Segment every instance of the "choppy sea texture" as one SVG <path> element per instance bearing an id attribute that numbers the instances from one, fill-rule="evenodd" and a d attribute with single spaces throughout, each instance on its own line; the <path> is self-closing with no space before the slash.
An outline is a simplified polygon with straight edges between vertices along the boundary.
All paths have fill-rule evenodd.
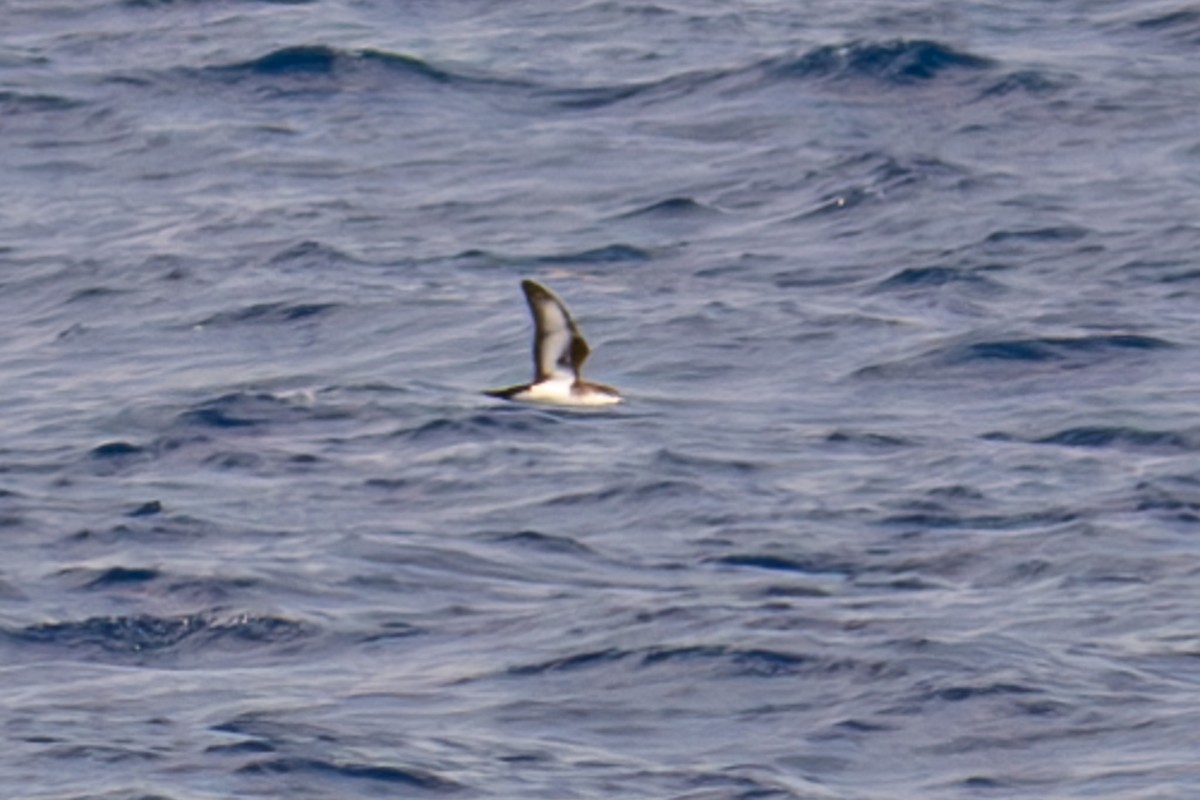
<path id="1" fill-rule="evenodd" d="M 1192 798 L 1197 792 L 1200 435 L 1198 362 L 1200 11 L 1177 3 L 581 3 L 90 0 L 80 3 L 12 1 L 0 16 L 0 315 L 0 525 L 6 557 L 0 567 L 0 786 L 7 797 L 166 800 L 227 797 L 818 798 Z M 526 379 L 530 331 L 517 282 L 543 280 L 567 299 L 593 346 L 588 375 L 621 388 L 630 400 L 612 412 L 584 413 L 498 403 L 479 390 Z"/>

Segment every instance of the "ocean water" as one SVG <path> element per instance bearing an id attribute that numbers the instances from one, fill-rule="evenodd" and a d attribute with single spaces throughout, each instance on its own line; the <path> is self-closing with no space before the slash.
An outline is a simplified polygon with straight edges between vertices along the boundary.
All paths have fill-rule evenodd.
<path id="1" fill-rule="evenodd" d="M 656 800 L 959 798 L 1192 798 L 1200 795 L 1200 118 L 1200 7 L 1182 2 L 633 2 L 384 2 L 380 0 L 6 0 L 0 7 L 0 511 L 0 796 L 50 800 L 209 800 L 215 798 L 652 798 Z M 587 376 L 622 388 L 629 402 L 602 412 L 509 405 L 480 391 L 528 379 L 530 327 L 518 281 L 542 280 L 566 299 L 594 348 Z"/>

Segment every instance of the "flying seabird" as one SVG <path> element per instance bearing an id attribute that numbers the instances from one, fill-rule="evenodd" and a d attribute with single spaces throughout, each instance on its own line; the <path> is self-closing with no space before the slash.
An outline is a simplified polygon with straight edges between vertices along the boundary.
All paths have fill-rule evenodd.
<path id="1" fill-rule="evenodd" d="M 535 325 L 533 344 L 534 378 L 532 383 L 485 391 L 487 395 L 510 400 L 565 405 L 606 405 L 619 403 L 622 397 L 617 390 L 611 387 L 582 380 L 582 367 L 590 352 L 590 348 L 565 305 L 553 292 L 536 282 L 526 279 L 521 282 Z"/>

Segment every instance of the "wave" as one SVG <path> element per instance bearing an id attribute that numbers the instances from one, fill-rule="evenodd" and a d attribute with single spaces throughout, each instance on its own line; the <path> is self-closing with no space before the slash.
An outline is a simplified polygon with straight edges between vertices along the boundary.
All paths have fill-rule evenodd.
<path id="1" fill-rule="evenodd" d="M 1088 229 L 1080 226 L 1064 225 L 1038 228 L 995 231 L 987 236 L 985 241 L 989 243 L 1007 242 L 1013 240 L 1035 242 L 1072 242 L 1080 240 L 1086 237 L 1092 232 Z"/>
<path id="2" fill-rule="evenodd" d="M 463 788 L 460 784 L 431 772 L 412 768 L 348 761 L 336 761 L 325 758 L 294 756 L 274 756 L 249 763 L 236 770 L 241 774 L 256 775 L 286 775 L 298 777 L 326 777 L 340 779 L 365 780 L 399 786 L 418 788 L 426 791 L 457 792 Z"/>
<path id="3" fill-rule="evenodd" d="M 900 203 L 921 191 L 957 190 L 971 177 L 971 172 L 963 167 L 935 158 L 923 157 L 900 157 L 878 151 L 863 151 L 822 168 L 823 184 L 815 187 L 820 193 L 820 199 L 815 206 L 792 217 L 788 221 L 801 221 L 820 218 L 842 213 L 866 204 L 877 203 Z"/>
<path id="4" fill-rule="evenodd" d="M 313 267 L 328 268 L 333 265 L 354 264 L 362 264 L 362 261 L 336 248 L 317 241 L 306 240 L 281 251 L 270 258 L 268 263 L 272 265 Z"/>
<path id="5" fill-rule="evenodd" d="M 454 256 L 455 260 L 468 262 L 485 267 L 521 265 L 554 266 L 568 264 L 623 264 L 644 262 L 653 259 L 652 251 L 624 243 L 614 243 L 584 250 L 528 256 L 516 256 L 478 249 L 466 250 Z"/>
<path id="6" fill-rule="evenodd" d="M 1079 517 L 1076 513 L 1062 509 L 1022 512 L 1011 514 L 959 514 L 935 511 L 922 511 L 890 515 L 879 520 L 884 525 L 923 529 L 955 529 L 1005 531 L 1055 526 L 1075 521 Z"/>
<path id="7" fill-rule="evenodd" d="M 980 93 L 979 98 L 996 98 L 1018 93 L 1034 95 L 1047 95 L 1055 93 L 1064 88 L 1070 82 L 1067 78 L 1054 75 L 1045 71 L 1034 69 L 1020 69 L 1004 75 L 999 79 L 985 87 Z"/>
<path id="8" fill-rule="evenodd" d="M 881 42 L 856 41 L 847 44 L 822 46 L 798 58 L 777 62 L 770 70 L 770 74 L 779 78 L 815 80 L 834 80 L 865 79 L 892 86 L 906 86 L 923 83 L 954 73 L 975 73 L 993 68 L 996 64 L 992 59 L 965 52 L 935 41 L 918 39 Z"/>
<path id="9" fill-rule="evenodd" d="M 849 445 L 874 449 L 884 448 L 888 449 L 908 447 L 913 446 L 914 442 L 904 438 L 881 433 L 837 430 L 827 435 L 825 439 L 826 443 L 837 445 Z"/>
<path id="10" fill-rule="evenodd" d="M 958 75 L 964 80 L 987 76 L 991 81 L 981 87 L 979 97 L 998 97 L 1017 92 L 1043 94 L 1058 88 L 1062 82 L 1037 69 L 1019 69 L 1001 73 L 995 60 L 928 39 L 860 41 L 820 46 L 797 57 L 772 57 L 723 68 L 687 71 L 642 80 L 593 86 L 558 85 L 521 76 L 507 76 L 472 67 L 440 65 L 413 55 L 372 48 L 344 48 L 317 43 L 278 48 L 252 58 L 177 72 L 223 83 L 254 85 L 272 89 L 334 92 L 358 88 L 381 89 L 419 84 L 432 88 L 468 91 L 501 99 L 505 110 L 584 112 L 632 103 L 658 106 L 705 93 L 715 102 L 733 95 L 765 90 L 802 81 L 816 85 L 855 82 L 899 88 L 933 84 Z"/>
<path id="11" fill-rule="evenodd" d="M 94 447 L 89 453 L 90 458 L 103 461 L 128 459 L 132 457 L 146 455 L 146 448 L 123 441 L 110 441 Z"/>
<path id="12" fill-rule="evenodd" d="M 1137 31 L 1154 33 L 1185 44 L 1200 44 L 1200 9 L 1193 7 L 1175 10 L 1138 19 L 1132 22 L 1132 28 Z"/>
<path id="13" fill-rule="evenodd" d="M 854 571 L 846 565 L 827 563 L 817 560 L 792 558 L 778 555 L 745 553 L 746 554 L 733 554 L 707 559 L 706 562 L 723 566 L 746 568 L 811 575 L 849 575 Z"/>
<path id="14" fill-rule="evenodd" d="M 694 70 L 645 81 L 586 87 L 561 87 L 547 86 L 537 87 L 537 96 L 548 100 L 552 107 L 572 111 L 586 111 L 605 108 L 632 100 L 658 103 L 691 95 L 717 81 L 736 75 L 737 71 L 721 70 L 699 71 Z"/>
<path id="15" fill-rule="evenodd" d="M 501 432 L 520 433 L 543 431 L 546 425 L 557 424 L 563 420 L 549 410 L 514 406 L 498 406 L 495 410 L 459 418 L 447 417 L 437 418 L 413 428 L 400 431 L 396 435 L 412 442 L 470 441 L 474 442 L 492 437 Z"/>
<path id="16" fill-rule="evenodd" d="M 1018 339 L 977 342 L 949 349 L 943 352 L 950 363 L 965 363 L 994 360 L 1039 362 L 1074 360 L 1083 355 L 1107 356 L 1120 354 L 1128 351 L 1149 351 L 1169 348 L 1173 346 L 1170 342 L 1153 337 L 1133 334 L 1073 337 L 1053 337 Z"/>
<path id="17" fill-rule="evenodd" d="M 685 218 L 701 216 L 718 213 L 716 209 L 693 199 L 689 197 L 672 197 L 622 214 L 617 218 L 626 219 L 647 218 L 656 220 Z"/>
<path id="18" fill-rule="evenodd" d="M 990 292 L 1003 290 L 1002 285 L 982 274 L 977 270 L 943 266 L 905 268 L 889 276 L 878 283 L 876 289 L 884 291 L 922 290 L 953 285 L 962 286 L 973 289 L 982 289 Z"/>
<path id="19" fill-rule="evenodd" d="M 85 620 L 41 623 L 6 632 L 7 638 L 23 645 L 37 645 L 89 654 L 143 659 L 175 652 L 186 646 L 197 650 L 222 646 L 271 645 L 312 637 L 317 628 L 306 622 L 270 615 L 240 614 L 229 616 L 198 613 L 180 616 L 164 617 L 148 615 L 92 617 Z"/>
<path id="20" fill-rule="evenodd" d="M 614 502 L 624 507 L 634 507 L 643 502 L 694 497 L 704 497 L 708 494 L 702 485 L 693 481 L 659 479 L 627 485 L 611 486 L 594 490 L 563 494 L 546 501 L 547 506 L 572 506 Z"/>
<path id="21" fill-rule="evenodd" d="M 117 566 L 101 570 L 91 570 L 85 571 L 83 589 L 109 589 L 117 587 L 134 586 L 140 586 L 155 581 L 161 577 L 161 572 L 151 568 L 130 568 Z"/>
<path id="22" fill-rule="evenodd" d="M 1024 438 L 1002 432 L 987 433 L 983 438 L 994 441 L 1019 441 L 1033 444 L 1102 449 L 1106 448 L 1160 451 L 1193 452 L 1200 448 L 1200 441 L 1195 434 L 1189 432 L 1166 430 L 1150 430 L 1129 426 L 1116 426 L 1095 425 L 1071 427 L 1036 438 Z"/>
<path id="23" fill-rule="evenodd" d="M 304 45 L 281 48 L 251 60 L 210 68 L 223 74 L 237 76 L 265 75 L 276 76 L 332 75 L 337 71 L 377 67 L 388 72 L 448 83 L 459 79 L 454 73 L 435 67 L 421 59 L 407 55 L 371 49 L 347 50 L 321 45 Z"/>
<path id="24" fill-rule="evenodd" d="M 199 66 L 180 65 L 160 72 L 125 74 L 114 79 L 131 86 L 151 86 L 162 84 L 172 92 L 189 90 L 178 85 L 196 82 L 250 90 L 256 101 L 266 98 L 315 93 L 330 95 L 346 92 L 404 92 L 408 97 L 427 93 L 440 102 L 447 92 L 494 95 L 510 108 L 514 98 L 531 97 L 539 87 L 521 80 L 512 80 L 468 68 L 457 69 L 439 66 L 416 56 L 370 48 L 354 49 L 318 44 L 305 44 L 274 49 L 250 59 Z"/>
<path id="25" fill-rule="evenodd" d="M 501 533 L 488 536 L 491 540 L 501 544 L 512 545 L 526 549 L 550 554 L 595 555 L 595 551 L 582 543 L 570 537 L 565 536 L 544 534 L 536 531 L 527 530 L 511 533 Z"/>
<path id="26" fill-rule="evenodd" d="M 196 325 L 204 327 L 217 327 L 244 324 L 276 324 L 293 322 L 326 315 L 341 307 L 336 303 L 300 303 L 269 302 L 254 304 L 233 310 L 219 312 L 199 321 Z"/>
<path id="27" fill-rule="evenodd" d="M 314 405 L 306 399 L 296 399 L 260 391 L 237 391 L 199 402 L 178 414 L 177 422 L 186 428 L 237 429 L 257 428 L 276 423 L 294 423 L 317 419 L 324 420 L 345 418 L 348 412 L 329 406 Z"/>
<path id="28" fill-rule="evenodd" d="M 1005 364 L 1019 364 L 1053 370 L 1075 370 L 1130 356 L 1175 348 L 1176 344 L 1160 338 L 1137 334 L 1106 334 L 1074 337 L 1038 337 L 959 342 L 935 348 L 912 358 L 863 368 L 855 374 L 860 377 L 927 377 L 940 371 L 988 368 Z"/>
<path id="29" fill-rule="evenodd" d="M 1139 482 L 1135 488 L 1135 507 L 1138 512 L 1147 511 L 1165 515 L 1179 521 L 1193 524 L 1200 521 L 1200 481 L 1190 475 L 1159 478 Z"/>
<path id="30" fill-rule="evenodd" d="M 0 91 L 0 112 L 7 114 L 36 113 L 56 112 L 73 110 L 86 105 L 84 101 L 59 95 L 45 94 L 29 94 L 11 91 Z"/>
<path id="31" fill-rule="evenodd" d="M 654 454 L 654 460 L 657 470 L 683 472 L 691 476 L 699 476 L 722 473 L 737 476 L 754 474 L 763 470 L 763 464 L 752 460 L 710 455 L 700 455 L 664 447 Z"/>
<path id="32" fill-rule="evenodd" d="M 774 649 L 737 647 L 726 645 L 686 645 L 682 646 L 656 646 L 638 649 L 609 648 L 578 653 L 545 661 L 508 668 L 507 674 L 514 676 L 532 676 L 576 671 L 620 663 L 638 670 L 654 669 L 682 664 L 708 666 L 730 677 L 751 677 L 766 678 L 805 673 L 818 674 L 862 667 L 870 671 L 869 665 L 859 665 L 848 659 L 834 659 Z"/>

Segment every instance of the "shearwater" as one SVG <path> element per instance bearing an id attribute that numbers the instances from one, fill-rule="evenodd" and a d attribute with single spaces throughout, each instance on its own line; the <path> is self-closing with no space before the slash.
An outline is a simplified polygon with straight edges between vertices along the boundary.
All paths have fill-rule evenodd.
<path id="1" fill-rule="evenodd" d="M 591 350 L 566 306 L 552 291 L 534 281 L 526 279 L 521 283 L 534 321 L 533 356 L 534 378 L 531 383 L 486 391 L 485 394 L 509 400 L 579 406 L 608 405 L 622 402 L 620 393 L 611 387 L 582 379 L 582 367 Z"/>

